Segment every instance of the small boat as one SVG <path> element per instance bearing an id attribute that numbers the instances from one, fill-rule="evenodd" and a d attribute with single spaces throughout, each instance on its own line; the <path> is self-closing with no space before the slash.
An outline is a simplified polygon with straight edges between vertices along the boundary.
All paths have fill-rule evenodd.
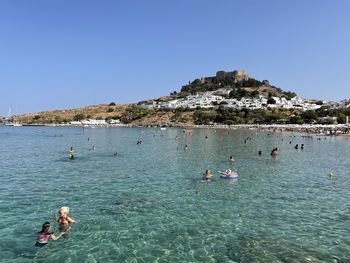
<path id="1" fill-rule="evenodd" d="M 166 130 L 168 128 L 164 127 L 161 127 L 160 130 Z"/>
<path id="2" fill-rule="evenodd" d="M 229 175 L 228 173 L 224 172 L 219 172 L 220 176 L 220 178 L 225 179 L 234 179 L 238 178 L 238 174 L 235 172 L 231 172 L 233 173 Z"/>

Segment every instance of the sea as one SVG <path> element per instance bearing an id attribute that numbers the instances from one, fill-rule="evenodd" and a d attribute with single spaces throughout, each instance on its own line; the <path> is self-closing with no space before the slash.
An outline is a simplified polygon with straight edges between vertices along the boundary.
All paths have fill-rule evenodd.
<path id="1" fill-rule="evenodd" d="M 0 262 L 9 262 L 215 262 L 350 262 L 350 140 L 345 137 L 327 137 L 296 133 L 266 132 L 245 130 L 193 129 L 193 134 L 185 134 L 181 128 L 158 129 L 154 128 L 92 128 L 70 127 L 4 127 L 0 128 Z M 52 240 L 42 248 L 35 247 L 36 235 L 45 221 L 51 222 L 51 229 L 57 236 L 60 232 L 53 219 L 61 206 L 69 206 L 71 218 L 77 221 L 65 235 L 56 241 Z M 238 179 L 221 179 L 218 172 L 230 169 L 238 173 Z M 203 181 L 202 176 L 206 169 L 210 169 L 214 175 L 210 181 Z M 68 159 L 68 151 L 71 146 L 75 151 L 74 159 Z M 278 147 L 278 155 L 271 158 L 271 151 Z M 235 162 L 228 161 L 230 156 L 234 156 Z"/>

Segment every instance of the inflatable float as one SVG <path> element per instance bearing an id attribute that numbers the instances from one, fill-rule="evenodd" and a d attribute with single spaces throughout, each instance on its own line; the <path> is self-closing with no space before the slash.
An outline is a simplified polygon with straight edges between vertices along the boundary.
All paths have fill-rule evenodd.
<path id="1" fill-rule="evenodd" d="M 233 174 L 229 175 L 225 172 L 219 172 L 220 176 L 220 178 L 225 179 L 234 179 L 238 178 L 238 174 L 236 172 L 232 172 L 232 173 Z"/>

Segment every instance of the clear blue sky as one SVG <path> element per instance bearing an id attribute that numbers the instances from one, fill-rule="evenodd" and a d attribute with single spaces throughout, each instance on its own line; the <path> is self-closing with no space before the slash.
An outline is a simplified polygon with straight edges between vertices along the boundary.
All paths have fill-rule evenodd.
<path id="1" fill-rule="evenodd" d="M 338 100 L 350 97 L 350 0 L 292 0 L 288 1 L 274 0 L 178 0 L 174 1 L 160 0 L 102 0 L 0 0 L 0 115 L 7 115 L 10 106 L 13 113 L 35 112 L 43 110 L 69 108 L 110 102 L 127 103 L 167 95 L 172 91 L 178 90 L 189 81 L 204 76 L 212 76 L 219 70 L 231 71 L 237 69 L 242 69 L 259 80 L 267 79 L 276 86 L 292 91 L 305 98 L 329 99 Z"/>

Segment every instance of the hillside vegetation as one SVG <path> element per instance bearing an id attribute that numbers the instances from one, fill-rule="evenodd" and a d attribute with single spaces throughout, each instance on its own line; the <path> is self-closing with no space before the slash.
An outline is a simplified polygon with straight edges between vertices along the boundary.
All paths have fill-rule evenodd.
<path id="1" fill-rule="evenodd" d="M 262 109 L 251 109 L 245 108 L 239 109 L 227 108 L 217 105 L 207 109 L 201 108 L 191 109 L 187 108 L 165 109 L 160 109 L 156 108 L 150 109 L 139 107 L 142 102 L 135 104 L 116 105 L 115 103 L 105 104 L 74 109 L 48 111 L 28 114 L 19 115 L 15 117 L 15 121 L 25 124 L 33 125 L 50 124 L 68 124 L 73 121 L 78 121 L 86 119 L 99 119 L 101 120 L 120 119 L 123 124 L 144 125 L 172 125 L 176 126 L 198 124 L 250 124 L 277 123 L 295 123 L 299 124 L 308 123 L 345 123 L 346 117 L 350 115 L 350 108 L 336 109 L 331 109 L 324 107 L 317 110 L 302 111 L 295 109 L 268 108 Z M 185 97 L 192 94 L 201 93 L 208 91 L 214 91 L 219 95 L 229 98 L 256 97 L 263 96 L 268 98 L 275 97 L 284 97 L 289 99 L 297 95 L 293 92 L 287 92 L 270 84 L 267 80 L 260 81 L 253 78 L 243 71 L 236 71 L 230 72 L 218 71 L 214 77 L 206 77 L 194 80 L 183 86 L 179 92 L 175 91 L 168 96 L 161 97 L 151 101 L 160 102 L 164 102 Z"/>
<path id="2" fill-rule="evenodd" d="M 79 121 L 85 119 L 120 119 L 120 118 L 129 106 L 130 105 L 116 105 L 112 102 L 110 105 L 106 104 L 101 105 L 89 106 L 81 108 L 60 110 L 47 111 L 35 113 L 16 115 L 16 121 L 27 124 L 60 124 L 69 123 L 72 121 Z"/>
<path id="3" fill-rule="evenodd" d="M 243 97 L 257 97 L 260 95 L 266 97 L 270 96 L 280 97 L 284 97 L 289 99 L 297 95 L 293 92 L 287 92 L 277 87 L 270 85 L 269 81 L 265 80 L 261 81 L 255 79 L 251 77 L 245 72 L 241 70 L 230 72 L 218 71 L 214 77 L 207 77 L 196 79 L 188 84 L 183 86 L 180 93 L 174 92 L 170 95 L 180 98 L 186 96 L 190 94 L 195 94 L 199 92 L 226 90 L 230 91 L 229 95 L 227 95 L 231 98 L 235 98 L 239 99 Z"/>

